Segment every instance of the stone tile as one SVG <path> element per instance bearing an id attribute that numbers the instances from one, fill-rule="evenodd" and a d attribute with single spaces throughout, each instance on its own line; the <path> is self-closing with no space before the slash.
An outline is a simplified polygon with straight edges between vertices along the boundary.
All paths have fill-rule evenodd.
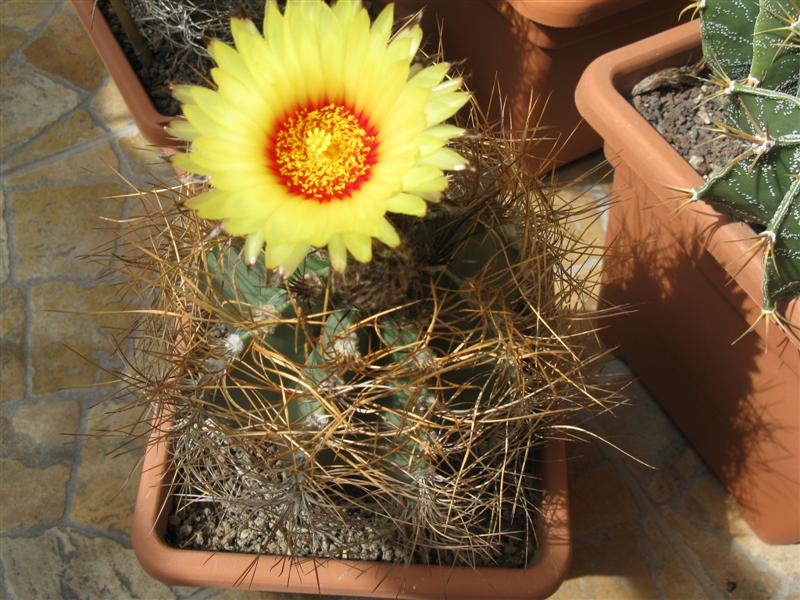
<path id="1" fill-rule="evenodd" d="M 632 379 L 631 384 L 622 392 L 629 400 L 627 404 L 619 407 L 611 413 L 604 414 L 593 421 L 594 430 L 602 432 L 605 438 L 641 461 L 656 467 L 661 466 L 665 455 L 685 446 L 685 442 L 672 423 L 638 381 Z M 635 471 L 647 467 L 631 464 L 631 469 Z"/>
<path id="2" fill-rule="evenodd" d="M 130 432 L 134 416 L 133 412 L 109 413 L 113 408 L 109 403 L 101 403 L 90 410 L 88 421 L 88 433 L 77 475 L 77 483 L 70 516 L 77 522 L 89 524 L 99 528 L 128 533 L 138 485 L 139 471 L 138 463 L 141 452 L 134 447 L 132 451 L 118 451 L 119 446 L 127 439 L 120 437 L 122 432 Z M 145 430 L 145 426 L 139 426 L 136 431 L 141 432 Z"/>
<path id="3" fill-rule="evenodd" d="M 64 400 L 48 400 L 24 405 L 19 407 L 11 419 L 12 428 L 18 434 L 25 434 L 38 444 L 53 446 L 61 446 L 74 443 L 76 434 L 80 419 L 80 406 L 76 401 Z"/>
<path id="4" fill-rule="evenodd" d="M 592 532 L 627 523 L 635 523 L 639 517 L 639 512 L 625 484 L 620 478 L 613 464 L 605 463 L 586 472 L 570 482 L 571 509 L 573 513 L 572 527 L 575 538 L 580 539 Z"/>
<path id="5" fill-rule="evenodd" d="M 118 89 L 112 80 L 109 77 L 96 93 L 91 102 L 91 108 L 103 122 L 108 127 L 113 131 L 133 125 L 133 119 Z"/>
<path id="6" fill-rule="evenodd" d="M 24 599 L 90 598 L 100 600 L 113 600 L 127 598 L 143 598 L 149 600 L 172 600 L 177 597 L 167 586 L 149 577 L 138 564 L 133 552 L 114 541 L 103 537 L 90 537 L 74 529 L 50 529 L 38 537 L 26 538 L 4 539 L 0 549 L 7 584 L 14 597 Z"/>
<path id="7" fill-rule="evenodd" d="M 20 146 L 46 127 L 74 108 L 80 100 L 76 92 L 48 78 L 20 60 L 12 60 L 0 64 L 0 80 L 4 81 L 0 93 L 0 130 L 4 131 L 0 139 L 0 150 L 4 155 L 10 150 Z"/>
<path id="8" fill-rule="evenodd" d="M 722 534 L 675 511 L 669 507 L 663 507 L 661 513 L 666 520 L 666 525 L 678 533 L 685 542 L 691 559 L 698 561 L 718 589 L 720 596 L 725 590 L 735 589 L 736 597 L 756 600 L 776 597 L 780 584 L 780 579 L 773 566 L 753 558 L 728 536 Z"/>
<path id="9" fill-rule="evenodd" d="M 91 147 L 79 152 L 58 157 L 24 174 L 15 176 L 9 180 L 9 184 L 15 186 L 31 184 L 41 184 L 45 185 L 68 181 L 79 182 L 88 179 L 109 179 L 117 177 L 116 173 L 119 169 L 119 161 L 112 146 L 108 141 Z M 49 130 L 45 135 L 50 135 Z"/>
<path id="10" fill-rule="evenodd" d="M 712 473 L 708 472 L 697 480 L 681 500 L 680 508 L 691 519 L 717 531 L 718 535 L 729 539 L 749 557 L 757 557 L 768 564 L 776 573 L 796 583 L 800 592 L 800 545 L 768 545 L 759 540 L 744 519 L 737 503 Z"/>
<path id="11" fill-rule="evenodd" d="M 558 600 L 577 599 L 608 599 L 621 600 L 629 598 L 651 599 L 657 596 L 645 555 L 645 549 L 636 535 L 632 533 L 617 533 L 588 544 L 580 544 L 574 548 L 573 557 L 569 578 L 551 598 Z"/>
<path id="12" fill-rule="evenodd" d="M 0 283 L 4 283 L 8 278 L 10 274 L 10 253 L 8 243 L 8 231 L 5 216 L 5 197 L 4 192 L 0 189 Z"/>
<path id="13" fill-rule="evenodd" d="M 13 168 L 39 160 L 56 153 L 60 152 L 73 145 L 90 140 L 95 139 L 104 133 L 102 129 L 96 126 L 87 112 L 79 108 L 61 122 L 55 124 L 36 139 L 23 150 L 16 154 L 8 162 L 8 167 Z M 79 172 L 75 172 L 67 179 L 73 179 L 79 177 Z"/>
<path id="14" fill-rule="evenodd" d="M 0 487 L 0 528 L 4 531 L 54 522 L 62 517 L 66 498 L 66 487 L 70 472 L 70 467 L 58 464 L 43 468 L 27 467 L 17 460 L 0 459 L 0 479 L 3 483 Z M 4 539 L 0 547 L 4 548 L 8 540 Z M 8 575 L 8 564 L 5 571 Z"/>
<path id="15" fill-rule="evenodd" d="M 644 492 L 657 504 L 667 502 L 670 498 L 683 493 L 690 480 L 695 476 L 707 470 L 693 449 L 687 446 L 666 460 L 666 463 L 655 470 L 637 470 L 637 476 Z"/>
<path id="16" fill-rule="evenodd" d="M 4 61 L 27 40 L 27 36 L 24 34 L 14 29 L 0 25 L 0 62 Z"/>
<path id="17" fill-rule="evenodd" d="M 18 191 L 14 193 L 16 247 L 18 260 L 16 274 L 19 280 L 68 274 L 72 276 L 94 276 L 101 270 L 100 266 L 78 257 L 94 253 L 114 240 L 117 231 L 109 223 L 102 221 L 100 217 L 116 218 L 120 216 L 122 209 L 122 200 L 109 198 L 124 191 L 123 184 L 81 185 L 43 188 L 30 191 Z"/>
<path id="18" fill-rule="evenodd" d="M 657 583 L 662 592 L 663 596 L 666 600 L 676 600 L 699 599 L 708 597 L 705 589 L 693 575 L 687 571 L 677 555 L 674 554 L 668 558 L 666 563 L 660 570 L 657 576 Z"/>
<path id="19" fill-rule="evenodd" d="M 36 29 L 47 17 L 51 12 L 53 8 L 53 3 L 48 1 L 16 0 L 5 0 L 0 6 L 0 24 L 28 31 Z"/>
<path id="20" fill-rule="evenodd" d="M 687 561 L 666 537 L 654 517 L 646 517 L 640 524 L 640 532 L 642 544 L 646 546 L 650 561 L 651 568 L 654 573 L 657 584 L 665 598 L 679 600 L 707 597 L 715 591 L 711 588 L 707 589 L 704 585 L 694 574 L 692 567 L 699 569 L 696 565 L 687 565 Z M 706 580 L 705 585 L 709 586 Z"/>
<path id="21" fill-rule="evenodd" d="M 47 25 L 25 49 L 24 54 L 30 63 L 45 71 L 49 72 L 69 81 L 78 87 L 88 90 L 95 90 L 105 76 L 105 69 L 92 44 L 71 7 L 66 5 L 53 16 Z"/>
<path id="22" fill-rule="evenodd" d="M 724 535 L 734 537 L 746 536 L 751 533 L 749 527 L 744 520 L 735 500 L 725 489 L 712 473 L 706 472 L 695 482 L 681 500 L 681 507 L 696 519 L 717 530 Z"/>
<path id="23" fill-rule="evenodd" d="M 98 368 L 89 361 L 108 362 L 107 352 L 113 350 L 108 328 L 117 329 L 123 327 L 129 318 L 121 315 L 99 315 L 90 313 L 121 310 L 125 307 L 117 301 L 118 289 L 109 285 L 99 285 L 87 287 L 68 282 L 50 282 L 41 284 L 34 288 L 32 294 L 33 309 L 32 338 L 33 394 L 39 395 L 87 385 L 92 383 Z"/>
<path id="24" fill-rule="evenodd" d="M 0 401 L 14 400 L 21 399 L 25 393 L 24 335 L 25 321 L 23 292 L 16 288 L 4 286 L 0 290 Z"/>

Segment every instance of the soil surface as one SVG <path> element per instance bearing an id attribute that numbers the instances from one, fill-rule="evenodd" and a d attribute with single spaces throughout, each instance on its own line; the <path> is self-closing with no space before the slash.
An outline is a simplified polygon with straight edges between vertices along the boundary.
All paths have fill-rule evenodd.
<path id="1" fill-rule="evenodd" d="M 464 556 L 448 551 L 432 551 L 419 547 L 411 548 L 408 539 L 403 538 L 389 518 L 359 507 L 337 508 L 335 514 L 311 503 L 293 503 L 294 508 L 302 504 L 304 517 L 289 535 L 285 523 L 288 504 L 285 500 L 267 501 L 280 479 L 276 472 L 258 458 L 272 454 L 272 447 L 260 447 L 255 454 L 232 448 L 226 437 L 214 429 L 203 429 L 203 454 L 196 454 L 200 446 L 193 435 L 181 435 L 175 442 L 175 452 L 182 457 L 203 456 L 189 461 L 192 465 L 190 472 L 178 467 L 177 500 L 169 517 L 166 538 L 169 544 L 178 548 L 268 555 L 378 561 L 385 562 L 460 565 L 523 568 L 535 553 L 535 540 L 524 541 L 516 535 L 502 535 L 499 541 L 496 557 Z M 521 509 L 509 527 L 513 532 L 526 530 Z M 251 472 L 243 473 L 232 464 L 253 464 Z M 196 481 L 204 490 L 215 488 L 212 502 L 207 494 L 198 491 Z M 239 460 L 225 460 L 232 452 Z"/>
<path id="2" fill-rule="evenodd" d="M 171 514 L 168 521 L 167 542 L 176 548 L 284 556 L 290 554 L 288 541 L 280 530 L 274 528 L 281 514 L 278 508 L 256 510 L 245 516 L 238 510 L 209 502 L 194 502 Z M 407 562 L 409 553 L 407 546 L 393 534 L 393 525 L 385 519 L 361 510 L 350 510 L 343 513 L 346 526 L 330 522 L 324 533 L 318 532 L 312 535 L 297 531 L 291 542 L 291 555 L 298 557 L 310 557 L 388 562 Z M 480 561 L 475 566 L 523 568 L 533 551 L 518 540 L 507 537 L 503 544 L 504 555 L 496 562 Z M 438 557 L 432 552 L 423 552 L 418 547 L 411 557 L 411 562 L 427 564 L 454 564 L 454 557 L 448 552 Z"/>
<path id="3" fill-rule="evenodd" d="M 668 69 L 663 78 L 663 84 L 653 90 L 633 96 L 632 103 L 638 111 L 692 166 L 700 175 L 705 176 L 718 169 L 742 151 L 742 143 L 726 138 L 718 138 L 718 133 L 709 131 L 716 123 L 725 122 L 725 110 L 723 100 L 718 98 L 702 102 L 717 90 L 715 86 L 694 78 L 688 83 L 685 78 L 677 82 L 671 75 L 672 69 Z"/>

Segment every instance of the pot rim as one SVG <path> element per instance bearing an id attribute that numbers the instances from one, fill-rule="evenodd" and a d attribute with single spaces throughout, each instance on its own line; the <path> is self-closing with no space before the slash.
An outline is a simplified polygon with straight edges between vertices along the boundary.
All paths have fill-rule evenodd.
<path id="1" fill-rule="evenodd" d="M 157 110 L 102 13 L 96 6 L 95 0 L 71 0 L 72 5 L 97 52 L 120 92 L 143 137 L 154 146 L 179 148 L 183 143 L 168 135 L 165 128 L 169 122 L 176 118 L 162 114 Z"/>
<path id="2" fill-rule="evenodd" d="M 664 201 L 676 200 L 676 192 L 666 187 L 692 188 L 702 183 L 703 179 L 639 113 L 626 97 L 635 83 L 659 68 L 674 66 L 675 56 L 700 56 L 700 37 L 699 22 L 691 21 L 598 57 L 587 67 L 578 84 L 575 95 L 578 110 L 592 128 L 602 136 L 606 145 L 606 156 L 611 164 L 626 163 L 638 174 L 651 191 Z M 705 232 L 703 243 L 705 248 L 746 293 L 754 304 L 746 309 L 747 322 L 753 323 L 760 317 L 763 300 L 761 285 L 763 273 L 763 250 L 757 253 L 743 265 L 741 258 L 751 253 L 753 230 L 745 223 L 733 221 L 703 201 L 697 201 L 674 216 L 694 221 L 697 230 Z M 800 323 L 800 298 L 780 300 L 783 316 L 792 323 Z M 777 351 L 787 342 L 800 349 L 800 341 L 777 331 L 764 340 L 768 347 Z M 757 327 L 758 335 L 764 338 L 766 334 L 763 327 Z"/>
<path id="3" fill-rule="evenodd" d="M 543 504 L 537 529 L 542 535 L 533 562 L 525 569 L 450 567 L 413 564 L 409 565 L 371 561 L 303 558 L 295 562 L 291 557 L 178 549 L 168 545 L 164 538 L 168 517 L 171 488 L 169 477 L 169 443 L 161 439 L 157 428 L 169 427 L 169 423 L 156 415 L 153 420 L 154 427 L 146 449 L 134 512 L 131 535 L 134 550 L 143 568 L 156 579 L 171 584 L 222 588 L 239 587 L 250 590 L 306 593 L 404 599 L 457 598 L 484 600 L 488 597 L 501 597 L 507 600 L 545 598 L 558 588 L 568 571 L 571 558 L 571 543 L 564 441 L 551 439 L 544 447 Z"/>

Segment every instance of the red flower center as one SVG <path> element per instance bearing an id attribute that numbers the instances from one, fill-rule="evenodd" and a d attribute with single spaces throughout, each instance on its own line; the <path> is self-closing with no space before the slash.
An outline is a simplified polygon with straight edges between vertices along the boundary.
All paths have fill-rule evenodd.
<path id="1" fill-rule="evenodd" d="M 371 168 L 375 162 L 377 144 L 375 132 L 364 119 L 358 116 L 349 108 L 337 103 L 328 103 L 321 106 L 300 107 L 291 112 L 279 122 L 271 141 L 269 152 L 273 170 L 290 192 L 321 202 L 348 197 L 368 179 Z"/>

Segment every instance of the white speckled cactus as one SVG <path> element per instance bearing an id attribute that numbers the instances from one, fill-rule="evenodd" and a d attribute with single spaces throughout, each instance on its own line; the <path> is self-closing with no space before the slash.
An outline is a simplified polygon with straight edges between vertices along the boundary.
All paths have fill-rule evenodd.
<path id="1" fill-rule="evenodd" d="M 800 83 L 800 4 L 795 0 L 700 0 L 689 7 L 700 14 L 704 56 L 723 95 L 727 97 L 727 122 L 719 125 L 719 133 L 743 141 L 746 148 L 720 170 L 708 176 L 702 185 L 690 191 L 692 199 L 708 201 L 723 212 L 753 225 L 757 231 L 757 246 L 764 248 L 763 315 L 774 315 L 776 297 L 800 295 L 800 137 L 800 99 L 797 94 Z"/>

